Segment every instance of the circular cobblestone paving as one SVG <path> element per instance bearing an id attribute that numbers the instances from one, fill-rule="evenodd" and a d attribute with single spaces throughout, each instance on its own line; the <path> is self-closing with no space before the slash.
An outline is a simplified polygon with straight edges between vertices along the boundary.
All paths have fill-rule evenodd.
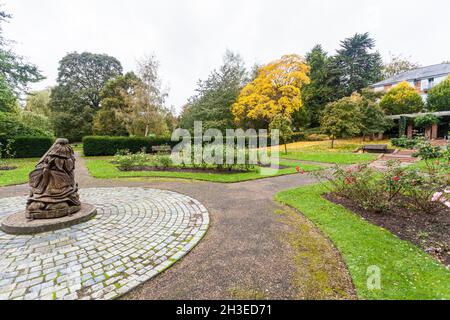
<path id="1" fill-rule="evenodd" d="M 208 212 L 203 205 L 193 198 L 177 193 L 163 190 L 139 188 L 93 188 L 80 190 L 81 201 L 97 206 L 97 216 L 90 221 L 65 229 L 29 236 L 16 236 L 6 234 L 0 231 L 0 299 L 109 299 L 117 297 L 156 275 L 167 268 L 191 250 L 201 239 L 207 230 L 209 222 Z M 6 216 L 24 209 L 26 197 L 0 198 L 0 220 Z"/>

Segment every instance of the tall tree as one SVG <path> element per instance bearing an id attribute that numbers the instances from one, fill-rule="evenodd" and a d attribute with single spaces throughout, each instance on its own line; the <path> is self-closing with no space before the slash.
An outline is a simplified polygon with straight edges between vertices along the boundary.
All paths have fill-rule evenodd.
<path id="1" fill-rule="evenodd" d="M 16 109 L 16 105 L 17 101 L 16 97 L 3 76 L 1 74 L 0 77 L 0 112 L 12 112 Z"/>
<path id="2" fill-rule="evenodd" d="M 419 66 L 421 65 L 416 62 L 412 62 L 404 58 L 400 55 L 391 55 L 390 60 L 389 62 L 385 64 L 383 70 L 383 74 L 385 78 L 389 78 L 396 75 L 409 70 L 415 69 L 421 67 Z"/>
<path id="3" fill-rule="evenodd" d="M 326 104 L 332 101 L 336 98 L 336 90 L 330 83 L 330 75 L 329 58 L 327 54 L 320 45 L 315 45 L 311 51 L 306 54 L 306 61 L 311 69 L 309 75 L 311 82 L 304 87 L 302 96 L 304 104 L 308 114 L 309 124 L 312 127 L 318 127 L 320 120 L 320 112 L 322 111 Z M 297 124 L 296 119 L 302 119 L 301 115 L 303 110 L 295 112 L 293 117 L 295 126 L 299 127 L 301 123 Z"/>
<path id="4" fill-rule="evenodd" d="M 94 117 L 93 128 L 93 134 L 104 135 L 120 136 L 128 134 L 124 120 L 119 118 L 119 113 L 129 109 L 125 96 L 133 93 L 136 87 L 143 82 L 132 72 L 129 72 L 124 75 L 120 75 L 108 81 L 100 92 L 101 102 L 101 107 Z"/>
<path id="5" fill-rule="evenodd" d="M 250 121 L 260 120 L 266 127 L 278 113 L 291 118 L 293 113 L 303 107 L 302 96 L 302 87 L 310 82 L 308 74 L 310 68 L 300 56 L 296 55 L 285 55 L 280 59 L 272 62 L 260 68 L 256 78 L 242 89 L 236 102 L 232 107 L 232 112 L 236 122 L 247 123 Z"/>
<path id="6" fill-rule="evenodd" d="M 345 97 L 337 101 L 329 103 L 322 112 L 321 123 L 321 131 L 331 137 L 331 147 L 334 148 L 334 142 L 336 138 L 348 138 L 359 134 L 362 128 L 360 104 L 361 99 L 359 95 L 355 94 L 349 97 Z"/>
<path id="7" fill-rule="evenodd" d="M 122 67 L 120 63 L 116 58 L 102 54 L 96 54 L 85 52 L 80 54 L 75 52 L 67 54 L 61 61 L 58 70 L 57 86 L 52 89 L 50 103 L 52 111 L 52 116 L 56 134 L 60 136 L 64 136 L 72 140 L 80 140 L 83 135 L 92 134 L 92 121 L 95 113 L 100 107 L 100 92 L 105 84 L 108 80 L 122 74 Z"/>
<path id="8" fill-rule="evenodd" d="M 80 141 L 83 136 L 92 134 L 92 124 L 94 112 L 92 108 L 88 105 L 86 105 L 84 100 L 64 86 L 57 86 L 52 89 L 50 103 L 52 111 L 52 123 L 55 131 L 55 135 L 59 137 L 64 137 L 73 142 Z"/>
<path id="9" fill-rule="evenodd" d="M 43 115 L 47 117 L 51 116 L 50 100 L 51 88 L 38 91 L 34 91 L 28 94 L 25 99 L 25 110 L 33 113 Z"/>
<path id="10" fill-rule="evenodd" d="M 206 80 L 199 80 L 196 91 L 196 95 L 190 98 L 189 107 L 184 109 L 181 118 L 181 127 L 192 130 L 194 121 L 203 121 L 203 128 L 216 128 L 223 131 L 234 126 L 231 111 L 232 104 L 236 101 L 239 91 L 247 80 L 247 73 L 242 58 L 237 54 L 227 50 L 223 58 L 223 65 L 217 70 L 212 71 Z"/>
<path id="11" fill-rule="evenodd" d="M 79 53 L 74 52 L 68 54 L 60 61 L 60 65 L 58 69 L 58 76 L 57 80 L 58 86 L 66 87 L 68 91 L 76 95 L 83 101 L 85 105 L 89 106 L 95 111 L 99 109 L 100 105 L 100 92 L 107 81 L 123 73 L 121 64 L 116 58 L 103 54 L 95 54 L 87 52 Z"/>
<path id="12" fill-rule="evenodd" d="M 353 95 L 355 100 L 359 105 L 360 110 L 361 114 L 361 131 L 364 141 L 367 136 L 371 136 L 372 140 L 375 136 L 375 134 L 383 133 L 392 126 L 392 121 L 387 118 L 385 113 L 377 101 L 378 101 L 380 97 L 380 93 L 372 91 L 371 89 L 363 89 L 361 95 L 357 94 Z"/>
<path id="13" fill-rule="evenodd" d="M 274 130 L 278 130 L 281 141 L 284 144 L 285 154 L 289 153 L 288 152 L 287 148 L 287 144 L 293 133 L 291 128 L 292 124 L 291 120 L 290 118 L 286 116 L 281 114 L 277 114 L 273 119 L 269 125 L 269 127 L 270 131 Z"/>
<path id="14" fill-rule="evenodd" d="M 331 71 L 335 77 L 334 81 L 339 83 L 341 89 L 340 96 L 350 96 L 354 91 L 359 91 L 373 83 L 380 81 L 383 77 L 383 65 L 381 57 L 379 53 L 373 50 L 375 46 L 375 40 L 370 37 L 369 33 L 357 34 L 353 36 L 345 39 L 341 43 L 341 49 L 337 50 L 337 54 L 331 58 Z"/>

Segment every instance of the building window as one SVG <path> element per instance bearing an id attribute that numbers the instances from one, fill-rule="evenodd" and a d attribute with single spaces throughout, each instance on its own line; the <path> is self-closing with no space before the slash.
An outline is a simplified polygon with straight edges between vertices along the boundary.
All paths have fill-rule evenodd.
<path id="1" fill-rule="evenodd" d="M 428 88 L 431 89 L 434 85 L 434 78 L 429 78 L 428 81 Z"/>

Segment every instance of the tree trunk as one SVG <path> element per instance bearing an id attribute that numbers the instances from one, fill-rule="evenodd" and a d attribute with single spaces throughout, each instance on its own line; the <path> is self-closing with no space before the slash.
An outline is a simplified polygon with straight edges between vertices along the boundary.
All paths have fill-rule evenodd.
<path id="1" fill-rule="evenodd" d="M 285 148 L 285 153 L 287 156 L 288 153 L 287 148 L 287 144 L 286 143 L 284 144 Z"/>
<path id="2" fill-rule="evenodd" d="M 335 138 L 336 137 L 332 136 L 331 146 L 332 150 L 334 147 L 334 142 Z"/>

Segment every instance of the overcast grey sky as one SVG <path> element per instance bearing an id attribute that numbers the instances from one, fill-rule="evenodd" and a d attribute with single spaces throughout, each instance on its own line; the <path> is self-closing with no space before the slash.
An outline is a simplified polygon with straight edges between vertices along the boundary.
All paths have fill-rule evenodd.
<path id="1" fill-rule="evenodd" d="M 211 70 L 218 67 L 227 48 L 241 54 L 248 66 L 258 63 L 266 63 L 288 53 L 297 53 L 303 55 L 318 42 L 331 54 L 338 48 L 340 40 L 351 35 L 368 31 L 376 40 L 377 48 L 385 60 L 389 58 L 389 52 L 400 54 L 424 65 L 439 63 L 450 58 L 450 0 L 271 0 L 180 0 L 176 1 L 110 0 L 2 0 L 5 9 L 14 16 L 12 21 L 4 27 L 5 36 L 16 41 L 15 50 L 40 67 L 47 79 L 32 88 L 39 89 L 55 83 L 59 60 L 69 51 L 87 51 L 112 55 L 121 61 L 125 71 L 134 70 L 136 60 L 146 54 L 155 53 L 161 64 L 161 78 L 170 87 L 168 103 L 179 109 L 193 93 L 198 79 L 206 77 Z"/>

